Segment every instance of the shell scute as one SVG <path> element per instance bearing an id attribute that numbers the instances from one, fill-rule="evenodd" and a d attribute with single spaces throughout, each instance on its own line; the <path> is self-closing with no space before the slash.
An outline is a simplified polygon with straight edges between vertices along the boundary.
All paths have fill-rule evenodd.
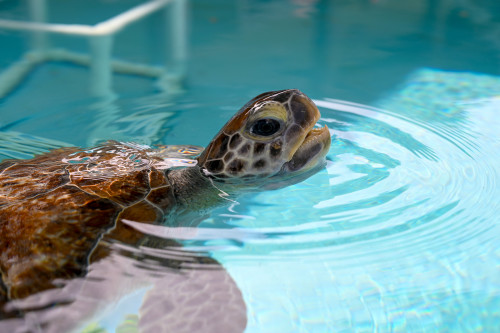
<path id="1" fill-rule="evenodd" d="M 84 178 L 80 180 L 73 180 L 73 183 L 85 191 L 104 198 L 108 198 L 118 203 L 123 206 L 128 206 L 135 202 L 143 199 L 150 190 L 147 170 L 143 170 L 130 174 L 127 178 L 94 179 Z"/>
<path id="2" fill-rule="evenodd" d="M 155 167 L 157 162 L 150 158 L 151 149 L 130 147 L 124 144 L 110 143 L 103 146 L 85 151 L 74 148 L 56 150 L 29 160 L 1 162 L 0 185 L 0 233 L 2 237 L 0 244 L 0 269 L 2 276 L 0 295 L 5 294 L 8 299 L 22 298 L 40 291 L 56 287 L 54 280 L 84 275 L 89 262 L 100 258 L 95 252 L 106 248 L 99 245 L 101 240 L 113 238 L 132 245 L 141 241 L 142 235 L 123 223 L 120 219 L 150 223 L 162 222 L 164 216 L 162 210 L 175 203 L 165 172 Z M 163 159 L 155 157 L 168 166 L 169 158 Z M 145 200 L 148 195 L 151 203 Z"/>
<path id="3" fill-rule="evenodd" d="M 29 199 L 48 192 L 69 182 L 68 174 L 64 168 L 51 166 L 46 167 L 42 165 L 37 168 L 30 165 L 20 164 L 16 164 L 7 169 L 4 174 L 0 174 L 0 202 L 7 199 L 8 201 Z"/>
<path id="4" fill-rule="evenodd" d="M 16 162 L 11 160 L 7 160 L 0 163 L 0 174 L 2 174 L 4 170 L 16 164 Z"/>
<path id="5" fill-rule="evenodd" d="M 121 220 L 126 220 L 135 222 L 150 223 L 157 223 L 162 221 L 164 216 L 162 212 L 157 208 L 150 204 L 144 201 L 141 201 L 125 209 L 119 214 L 118 219 Z"/>
<path id="6" fill-rule="evenodd" d="M 149 175 L 149 184 L 152 189 L 159 187 L 164 186 L 169 184 L 166 177 L 165 173 L 163 171 L 157 170 L 153 168 L 153 169 L 150 170 Z"/>
<path id="7" fill-rule="evenodd" d="M 151 190 L 146 199 L 153 204 L 165 211 L 169 208 L 173 208 L 175 204 L 175 200 L 170 186 L 164 186 Z"/>
<path id="8" fill-rule="evenodd" d="M 97 197 L 84 192 L 73 186 L 62 186 L 48 193 L 31 200 L 28 209 L 23 201 L 17 201 L 4 208 L 0 208 L 0 233 L 6 241 L 0 243 L 0 271 L 5 272 L 3 281 L 9 291 L 10 298 L 19 298 L 27 296 L 33 292 L 52 288 L 54 279 L 78 276 L 85 271 L 89 252 L 95 245 L 102 235 L 114 225 L 115 218 L 121 208 L 108 199 Z"/>

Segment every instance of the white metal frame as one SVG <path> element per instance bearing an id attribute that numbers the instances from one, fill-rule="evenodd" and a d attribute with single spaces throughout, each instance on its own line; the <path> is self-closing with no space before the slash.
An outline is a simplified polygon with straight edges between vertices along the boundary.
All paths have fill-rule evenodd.
<path id="1" fill-rule="evenodd" d="M 31 50 L 23 55 L 21 59 L 11 65 L 0 74 L 0 98 L 5 97 L 22 82 L 27 75 L 39 64 L 48 61 L 66 61 L 90 67 L 90 91 L 97 96 L 108 96 L 112 91 L 112 72 L 140 75 L 158 78 L 160 87 L 167 91 L 170 83 L 174 82 L 183 76 L 186 56 L 186 0 L 151 0 L 123 12 L 116 16 L 95 25 L 59 24 L 47 23 L 47 0 L 29 0 L 31 21 L 20 21 L 0 19 L 0 28 L 21 31 L 31 31 Z M 171 34 L 171 59 L 169 71 L 166 66 L 153 66 L 116 60 L 112 59 L 112 43 L 115 34 L 130 24 L 160 10 L 164 10 L 169 4 L 173 7 L 169 10 L 170 16 L 166 21 Z M 88 37 L 90 50 L 89 54 L 82 54 L 59 48 L 53 48 L 50 44 L 47 37 L 49 33 Z"/>

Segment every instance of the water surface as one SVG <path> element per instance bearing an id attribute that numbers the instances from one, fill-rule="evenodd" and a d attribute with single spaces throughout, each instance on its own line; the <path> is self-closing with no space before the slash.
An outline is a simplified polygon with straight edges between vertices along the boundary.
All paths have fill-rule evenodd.
<path id="1" fill-rule="evenodd" d="M 500 249 L 498 241 L 500 123 L 497 115 L 500 105 L 499 6 L 491 1 L 477 2 L 430 1 L 411 4 L 394 1 L 283 1 L 192 1 L 190 7 L 190 56 L 182 92 L 160 92 L 152 79 L 123 75 L 114 76 L 114 95 L 103 98 L 87 94 L 88 74 L 86 68 L 53 62 L 39 67 L 15 92 L 0 101 L 0 158 L 25 158 L 57 146 L 68 145 L 89 146 L 105 139 L 135 141 L 144 144 L 160 143 L 206 145 L 224 122 L 248 99 L 266 90 L 299 88 L 315 100 L 322 114 L 320 124 L 331 128 L 332 144 L 326 168 L 306 181 L 286 189 L 241 197 L 236 202 L 216 210 L 195 229 L 157 228 L 153 233 L 182 242 L 185 250 L 210 255 L 222 264 L 241 290 L 247 307 L 247 332 L 495 332 L 500 316 Z M 136 314 L 145 290 L 122 300 L 99 320 L 99 325 L 113 331 L 128 314 Z M 11 48 L 0 56 L 1 69 L 14 60 L 26 37 L 21 34 L 0 35 Z M 171 249 L 147 251 L 149 258 L 147 270 L 154 268 L 155 257 L 172 257 Z M 54 17 L 60 17 L 64 7 L 58 7 Z M 3 11 L 15 16 L 19 8 Z M 124 260 L 130 255 L 122 250 Z"/>

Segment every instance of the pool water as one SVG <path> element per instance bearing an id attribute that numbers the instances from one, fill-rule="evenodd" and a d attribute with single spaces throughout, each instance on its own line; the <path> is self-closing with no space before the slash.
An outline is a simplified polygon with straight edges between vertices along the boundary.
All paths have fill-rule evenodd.
<path id="1" fill-rule="evenodd" d="M 227 119 L 249 99 L 264 91 L 298 87 L 315 101 L 322 114 L 320 125 L 328 125 L 333 139 L 325 169 L 303 182 L 285 189 L 243 196 L 226 207 L 218 208 L 193 231 L 177 236 L 187 250 L 205 252 L 222 264 L 241 290 L 246 306 L 247 332 L 497 332 L 500 320 L 500 213 L 500 117 L 500 8 L 496 1 L 441 1 L 403 2 L 395 0 L 365 1 L 212 1 L 192 0 L 189 6 L 189 54 L 186 77 L 181 90 L 169 95 L 157 90 L 152 79 L 116 74 L 113 95 L 92 98 L 82 87 L 86 85 L 86 68 L 63 63 L 49 63 L 39 66 L 14 92 L 0 100 L 0 158 L 25 158 L 61 145 L 88 146 L 105 139 L 135 141 L 144 144 L 183 144 L 206 145 Z M 96 320 L 98 325 L 112 332 L 130 314 L 136 313 L 145 293 L 139 291 L 121 300 Z M 5 32 L 0 60 L 0 68 L 6 67 L 14 58 L 4 48 L 19 46 L 21 34 Z M 17 14 L 11 0 L 0 4 L 0 14 Z"/>

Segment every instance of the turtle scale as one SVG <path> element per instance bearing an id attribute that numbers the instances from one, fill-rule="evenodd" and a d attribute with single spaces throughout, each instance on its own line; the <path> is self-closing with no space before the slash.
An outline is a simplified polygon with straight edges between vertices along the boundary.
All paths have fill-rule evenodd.
<path id="1" fill-rule="evenodd" d="M 53 280 L 60 278 L 67 279 L 84 275 L 89 262 L 103 258 L 102 249 L 96 250 L 99 240 L 107 233 L 106 237 L 130 244 L 137 244 L 142 237 L 119 221 L 126 220 L 147 223 L 156 223 L 161 221 L 176 203 L 167 176 L 169 152 L 160 154 L 151 149 L 140 149 L 116 142 L 110 142 L 105 145 L 85 151 L 74 148 L 57 149 L 29 160 L 19 161 L 5 161 L 0 164 L 0 233 L 3 239 L 0 245 L 0 268 L 3 284 L 0 288 L 0 298 L 9 299 L 22 298 L 37 292 L 55 287 Z M 154 166 L 159 162 L 163 163 L 161 170 Z"/>

